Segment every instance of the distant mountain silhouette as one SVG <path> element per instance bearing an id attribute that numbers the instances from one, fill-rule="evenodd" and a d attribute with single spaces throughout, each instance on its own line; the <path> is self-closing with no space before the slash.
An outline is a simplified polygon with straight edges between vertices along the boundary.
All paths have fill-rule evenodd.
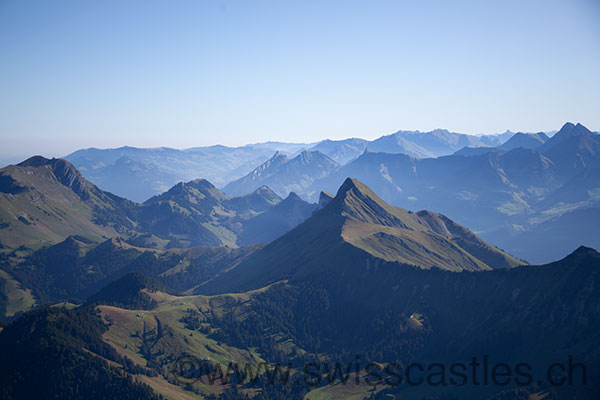
<path id="1" fill-rule="evenodd" d="M 548 136 L 544 132 L 536 133 L 521 133 L 519 132 L 514 135 L 500 147 L 504 148 L 502 149 L 510 150 L 521 147 L 522 148 L 531 149 L 539 147 L 549 140 Z"/>
<path id="2" fill-rule="evenodd" d="M 237 147 L 217 146 L 198 147 L 182 150 L 163 147 L 146 149 L 127 146 L 113 149 L 82 149 L 63 157 L 73 163 L 89 180 L 103 189 L 137 202 L 142 202 L 154 195 L 162 193 L 180 181 L 190 181 L 201 177 L 210 181 L 220 188 L 247 175 L 278 152 L 292 159 L 303 151 L 318 151 L 340 164 L 346 164 L 360 155 L 368 147 L 375 151 L 406 154 L 420 158 L 448 155 L 465 146 L 499 146 L 511 136 L 510 132 L 494 135 L 476 136 L 449 132 L 441 129 L 430 132 L 402 131 L 371 141 L 358 138 L 338 140 L 325 140 L 315 143 L 296 143 L 266 142 Z M 292 191 L 300 192 L 299 187 L 282 192 L 278 194 L 284 197 Z M 248 192 L 239 191 L 234 193 L 240 195 Z"/>
<path id="3" fill-rule="evenodd" d="M 277 152 L 273 157 L 266 162 L 255 169 L 246 176 L 230 183 L 223 188 L 224 192 L 233 195 L 237 195 L 251 191 L 263 185 L 267 185 L 280 196 L 284 197 L 293 191 L 305 192 L 314 180 L 325 177 L 339 168 L 339 164 L 334 161 L 319 151 L 304 151 L 295 157 L 291 159 Z"/>
<path id="4" fill-rule="evenodd" d="M 575 125 L 570 122 L 566 122 L 561 129 L 548 140 L 539 149 L 540 152 L 546 152 L 557 145 L 561 143 L 565 140 L 570 138 L 582 136 L 595 136 L 592 132 L 581 124 L 579 122 Z"/>
<path id="5" fill-rule="evenodd" d="M 289 231 L 310 217 L 315 209 L 317 205 L 306 202 L 293 192 L 287 198 L 258 216 L 248 220 L 243 223 L 243 231 L 239 236 L 238 243 L 242 245 L 256 243 L 266 243 L 275 239 Z"/>

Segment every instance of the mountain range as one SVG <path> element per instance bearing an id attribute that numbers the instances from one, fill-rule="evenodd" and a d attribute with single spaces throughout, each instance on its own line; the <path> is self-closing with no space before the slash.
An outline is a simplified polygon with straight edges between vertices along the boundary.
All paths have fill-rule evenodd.
<path id="1" fill-rule="evenodd" d="M 99 189 L 88 181 L 67 161 L 36 156 L 16 165 L 0 169 L 0 245 L 7 248 L 27 247 L 35 248 L 56 243 L 71 235 L 79 235 L 95 242 L 111 237 L 122 236 L 142 240 L 149 235 L 164 247 L 214 246 L 248 244 L 255 243 L 259 240 L 270 241 L 312 214 L 315 207 L 295 196 L 285 202 L 267 187 L 261 187 L 251 193 L 242 196 L 232 197 L 225 195 L 204 178 L 178 184 L 163 194 L 150 198 L 144 204 L 135 203 Z M 252 219 L 263 214 L 265 220 L 279 220 L 273 227 L 251 223 Z M 243 235 L 244 239 L 238 243 L 238 235 Z M 282 204 L 270 213 L 270 208 Z"/>
<path id="2" fill-rule="evenodd" d="M 450 132 L 445 130 L 437 130 L 429 132 L 409 131 L 399 131 L 372 141 L 356 138 L 340 140 L 326 140 L 316 143 L 291 143 L 269 142 L 236 147 L 217 146 L 199 147 L 182 150 L 162 147 L 151 149 L 124 147 L 113 149 L 82 149 L 65 156 L 85 177 L 102 189 L 137 202 L 142 202 L 155 195 L 162 193 L 181 181 L 189 181 L 199 178 L 207 179 L 220 188 L 247 175 L 264 162 L 275 157 L 274 153 L 279 152 L 287 157 L 294 158 L 303 151 L 320 152 L 339 164 L 343 165 L 359 156 L 367 148 L 377 151 L 406 154 L 419 158 L 433 157 L 451 154 L 465 146 L 497 146 L 509 139 L 512 133 L 508 131 L 502 134 L 477 136 Z M 281 195 L 286 197 L 289 191 Z"/>
<path id="3" fill-rule="evenodd" d="M 525 265 L 443 215 L 429 211 L 414 212 L 391 206 L 360 181 L 348 177 L 333 195 L 322 193 L 318 210 L 299 225 L 269 244 L 233 249 L 222 246 L 161 250 L 134 246 L 136 239 L 109 239 L 99 243 L 75 236 L 2 265 L 2 271 L 17 279 L 42 304 L 58 304 L 23 314 L 0 331 L 0 349 L 6 356 L 0 360 L 2 395 L 8 398 L 98 398 L 134 396 L 139 399 L 155 399 L 159 394 L 172 399 L 307 398 L 387 398 L 442 399 L 477 398 L 492 400 L 531 398 L 560 399 L 573 397 L 592 400 L 599 392 L 600 364 L 597 343 L 600 316 L 599 253 L 582 245 L 560 261 L 538 266 Z M 475 384 L 469 374 L 466 384 L 442 384 L 412 385 L 370 384 L 368 377 L 375 371 L 386 377 L 385 366 L 394 363 L 401 368 L 417 361 L 423 366 L 475 363 L 527 365 L 526 383 Z M 290 385 L 269 382 L 266 373 L 256 379 L 237 378 L 233 372 L 225 383 L 218 367 L 230 363 L 256 368 L 264 363 L 290 365 Z M 554 363 L 585 365 L 585 384 L 580 366 L 571 385 L 551 385 L 543 369 Z M 320 383 L 307 385 L 306 364 L 318 367 Z M 347 364 L 364 370 L 343 385 L 340 381 Z M 342 375 L 334 379 L 329 368 L 340 362 Z M 23 385 L 28 379 L 36 379 L 45 385 Z M 80 383 L 90 374 L 93 386 Z M 29 365 L 44 366 L 44 375 Z M 296 199 L 294 195 L 268 210 Z M 558 370 L 556 379 L 569 377 Z M 187 364 L 180 372 L 182 356 Z"/>
<path id="4" fill-rule="evenodd" d="M 305 189 L 295 188 L 297 193 L 310 201 L 317 201 L 320 191 L 335 191 L 348 176 L 356 177 L 370 187 L 390 204 L 410 209 L 430 209 L 439 211 L 475 231 L 487 240 L 519 257 L 534 262 L 548 262 L 561 256 L 577 245 L 599 246 L 600 231 L 596 233 L 590 224 L 578 234 L 575 224 L 570 230 L 576 233 L 568 237 L 560 234 L 561 230 L 552 228 L 552 221 L 560 220 L 563 227 L 571 220 L 576 224 L 577 215 L 588 214 L 592 217 L 598 204 L 597 192 L 600 186 L 594 170 L 600 167 L 600 137 L 580 124 L 567 123 L 550 139 L 544 134 L 515 134 L 503 145 L 495 147 L 466 147 L 450 155 L 433 158 L 417 158 L 406 155 L 372 151 L 370 146 L 357 158 L 333 171 L 323 178 L 316 179 Z M 255 187 L 274 176 L 291 186 L 299 172 L 289 173 L 289 168 L 269 168 L 269 175 L 262 176 L 262 166 L 236 182 L 254 182 Z M 542 251 L 543 243 L 557 243 L 554 247 Z M 280 194 L 285 195 L 284 186 L 279 185 Z M 539 244 L 535 246 L 528 245 L 535 241 Z M 311 181 L 306 176 L 302 182 Z M 565 192 L 571 193 L 567 200 Z M 591 229 L 595 234 L 587 235 Z M 311 170 L 303 167 L 302 172 Z"/>
<path id="5" fill-rule="evenodd" d="M 523 263 L 485 242 L 476 235 L 442 215 L 428 211 L 413 212 L 388 205 L 365 185 L 355 179 L 347 178 L 333 198 L 309 219 L 249 257 L 232 270 L 199 288 L 201 293 L 220 293 L 257 289 L 278 281 L 292 278 L 298 275 L 318 275 L 331 268 L 345 268 L 338 273 L 356 273 L 357 269 L 367 272 L 372 268 L 377 269 L 381 263 L 394 263 L 428 269 L 433 268 L 452 271 L 482 271 L 497 268 L 512 268 Z"/>
<path id="6" fill-rule="evenodd" d="M 179 182 L 203 178 L 222 186 L 231 181 L 241 177 L 269 158 L 277 151 L 294 152 L 310 145 L 268 142 L 263 144 L 246 146 L 235 148 L 223 146 L 214 146 L 193 148 L 182 150 L 167 148 L 145 149 L 130 147 L 123 147 L 115 149 L 89 149 L 79 150 L 63 158 L 70 162 L 88 179 L 102 189 L 137 202 L 142 202 L 167 190 Z"/>
<path id="7" fill-rule="evenodd" d="M 229 400 L 234 399 L 323 399 L 327 398 L 449 400 L 472 398 L 488 400 L 597 399 L 600 392 L 600 355 L 597 344 L 600 325 L 600 255 L 597 251 L 600 190 L 600 137 L 580 124 L 567 123 L 554 135 L 518 133 L 496 144 L 439 130 L 427 133 L 400 132 L 370 142 L 359 139 L 320 142 L 309 146 L 280 143 L 256 144 L 234 157 L 237 161 L 263 150 L 274 152 L 221 189 L 197 175 L 137 203 L 99 188 L 67 160 L 35 156 L 0 170 L 0 353 L 0 399 L 40 398 Z M 119 168 L 133 168 L 132 180 L 144 187 L 145 172 L 165 178 L 142 158 L 107 161 L 116 180 Z M 432 153 L 428 159 L 407 155 L 408 151 Z M 272 379 L 289 371 L 289 382 Z M 423 374 L 408 373 L 419 365 Z M 422 376 L 422 385 L 408 382 Z"/>

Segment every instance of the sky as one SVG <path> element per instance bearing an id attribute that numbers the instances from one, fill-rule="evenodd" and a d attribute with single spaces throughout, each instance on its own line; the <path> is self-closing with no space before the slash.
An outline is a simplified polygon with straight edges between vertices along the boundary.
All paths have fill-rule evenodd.
<path id="1" fill-rule="evenodd" d="M 63 156 L 79 148 L 133 146 L 183 148 L 215 144 L 236 145 L 266 141 L 308 142 L 355 137 L 371 139 L 400 130 L 428 130 L 442 128 L 461 133 L 486 134 L 510 131 L 557 131 L 567 121 L 580 122 L 594 131 L 600 128 L 600 0 L 488 1 L 325 1 L 200 0 L 196 1 L 66 1 L 0 0 L 0 157 L 18 159 L 30 155 Z"/>

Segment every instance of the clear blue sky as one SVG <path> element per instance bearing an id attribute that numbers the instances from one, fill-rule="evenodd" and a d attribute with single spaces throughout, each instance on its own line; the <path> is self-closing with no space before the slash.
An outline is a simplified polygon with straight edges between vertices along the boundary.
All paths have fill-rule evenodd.
<path id="1" fill-rule="evenodd" d="M 236 145 L 267 140 L 300 141 L 352 137 L 374 138 L 401 129 L 427 130 L 441 128 L 468 133 L 494 133 L 506 130 L 536 131 L 558 129 L 566 121 L 580 122 L 594 130 L 600 130 L 600 2 L 596 0 L 490 1 L 208 1 L 0 1 L 0 156 L 33 154 L 62 155 L 81 147 L 152 146 L 187 147 L 214 144 Z"/>

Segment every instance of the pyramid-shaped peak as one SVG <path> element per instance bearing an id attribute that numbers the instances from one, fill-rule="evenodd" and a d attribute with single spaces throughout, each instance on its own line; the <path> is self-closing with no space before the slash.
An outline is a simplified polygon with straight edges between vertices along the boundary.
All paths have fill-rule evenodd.
<path id="1" fill-rule="evenodd" d="M 337 192 L 336 197 L 345 196 L 348 192 L 363 193 L 368 196 L 374 196 L 379 199 L 377 195 L 373 192 L 372 192 L 370 188 L 358 180 L 357 179 L 348 177 L 340 187 Z"/>
<path id="2" fill-rule="evenodd" d="M 599 254 L 595 249 L 582 245 L 572 252 L 569 256 L 580 256 L 578 257 L 585 256 L 593 256 L 595 257 L 600 256 L 600 252 Z"/>
<path id="3" fill-rule="evenodd" d="M 339 189 L 335 197 L 325 208 L 358 221 L 375 224 L 389 226 L 401 226 L 405 227 L 411 223 L 403 220 L 406 217 L 407 211 L 402 209 L 390 206 L 376 194 L 367 186 L 358 180 L 353 178 L 347 178 Z"/>
<path id="4" fill-rule="evenodd" d="M 266 185 L 262 185 L 257 189 L 253 192 L 245 196 L 253 196 L 251 195 L 259 196 L 265 198 L 281 200 L 281 198 L 271 189 Z"/>
<path id="5" fill-rule="evenodd" d="M 286 199 L 287 200 L 302 200 L 300 196 L 296 193 L 292 191 L 293 192 L 290 192 Z"/>

